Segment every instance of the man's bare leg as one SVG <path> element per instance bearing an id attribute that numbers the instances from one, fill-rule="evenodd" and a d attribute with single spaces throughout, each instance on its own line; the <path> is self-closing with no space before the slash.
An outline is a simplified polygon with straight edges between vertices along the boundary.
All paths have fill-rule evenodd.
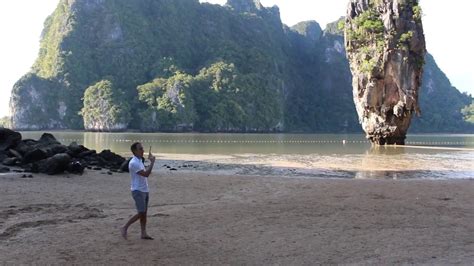
<path id="1" fill-rule="evenodd" d="M 125 239 L 127 239 L 127 233 L 129 226 L 135 222 L 140 218 L 140 214 L 137 214 L 130 218 L 130 219 L 125 225 L 125 226 L 120 229 L 122 237 Z"/>
<path id="2" fill-rule="evenodd" d="M 141 229 L 141 239 L 152 240 L 153 240 L 153 238 L 147 234 L 146 229 L 147 216 L 147 212 L 143 212 L 145 213 L 139 213 Z"/>

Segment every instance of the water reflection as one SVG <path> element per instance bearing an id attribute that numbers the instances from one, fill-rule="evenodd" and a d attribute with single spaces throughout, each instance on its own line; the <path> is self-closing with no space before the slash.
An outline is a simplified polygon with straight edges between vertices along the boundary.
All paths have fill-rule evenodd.
<path id="1" fill-rule="evenodd" d="M 119 144 L 119 142 L 115 141 L 116 139 L 113 134 L 107 133 L 98 133 L 86 132 L 83 134 L 83 138 L 82 142 L 84 146 L 98 151 L 106 149 L 109 149 L 114 151 L 121 152 L 123 148 Z"/>
<path id="2" fill-rule="evenodd" d="M 372 146 L 361 160 L 360 169 L 354 172 L 354 178 L 359 179 L 391 179 L 395 180 L 400 179 L 448 179 L 455 178 L 470 179 L 474 178 L 474 153 L 457 151 L 441 152 L 434 149 L 416 153 L 412 151 L 411 148 L 400 146 Z"/>
<path id="3" fill-rule="evenodd" d="M 366 154 L 373 155 L 396 155 L 405 154 L 406 152 L 406 150 L 404 146 L 379 146 L 373 145 L 367 150 Z"/>

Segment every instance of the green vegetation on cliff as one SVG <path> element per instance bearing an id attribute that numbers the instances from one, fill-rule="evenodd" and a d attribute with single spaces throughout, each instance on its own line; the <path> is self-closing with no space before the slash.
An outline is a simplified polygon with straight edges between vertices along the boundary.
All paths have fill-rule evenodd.
<path id="1" fill-rule="evenodd" d="M 3 116 L 5 117 L 0 118 L 0 127 L 9 128 L 11 128 L 11 118 L 7 116 Z"/>
<path id="2" fill-rule="evenodd" d="M 367 74 L 373 75 L 377 67 L 377 64 L 382 56 L 384 45 L 384 25 L 382 20 L 379 16 L 378 12 L 375 11 L 376 5 L 357 16 L 353 21 L 353 26 L 347 28 L 346 41 L 352 43 L 350 47 L 355 47 L 354 50 L 358 50 L 356 59 L 359 63 L 358 64 L 360 71 Z"/>
<path id="3" fill-rule="evenodd" d="M 194 129 L 207 132 L 212 131 L 267 131 L 278 124 L 281 113 L 280 105 L 278 101 L 279 97 L 273 93 L 262 78 L 257 75 L 240 73 L 233 64 L 229 64 L 222 62 L 217 62 L 206 68 L 201 69 L 196 76 L 177 71 L 172 75 L 166 78 L 158 78 L 149 83 L 137 87 L 139 98 L 147 107 L 141 114 L 143 121 L 142 129 L 149 131 L 157 130 L 166 131 L 173 131 L 187 129 Z"/>
<path id="4" fill-rule="evenodd" d="M 469 105 L 462 109 L 462 113 L 464 116 L 465 121 L 467 121 L 469 123 L 474 124 L 474 101 Z"/>

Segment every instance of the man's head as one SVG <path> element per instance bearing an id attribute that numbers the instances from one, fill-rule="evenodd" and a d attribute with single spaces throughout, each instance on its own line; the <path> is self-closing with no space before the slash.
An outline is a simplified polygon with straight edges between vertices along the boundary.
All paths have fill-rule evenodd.
<path id="1" fill-rule="evenodd" d="M 144 150 L 142 144 L 140 142 L 136 142 L 131 145 L 131 150 L 132 152 L 135 156 L 143 158 L 144 152 Z"/>

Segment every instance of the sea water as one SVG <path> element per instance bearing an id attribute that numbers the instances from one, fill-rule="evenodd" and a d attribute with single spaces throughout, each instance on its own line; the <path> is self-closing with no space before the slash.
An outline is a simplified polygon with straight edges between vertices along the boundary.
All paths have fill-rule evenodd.
<path id="1" fill-rule="evenodd" d="M 147 151 L 150 146 L 159 159 L 178 161 L 184 165 L 189 164 L 200 165 L 200 169 L 206 169 L 210 171 L 220 170 L 224 173 L 254 175 L 317 178 L 404 179 L 474 179 L 474 134 L 438 134 L 408 135 L 405 146 L 374 146 L 360 134 L 210 134 L 188 133 L 102 133 L 56 131 L 51 133 L 62 143 L 66 145 L 74 142 L 99 151 L 108 149 L 123 156 L 130 156 L 130 145 L 134 142 L 141 142 Z M 38 139 L 43 132 L 21 132 L 24 138 Z"/>

